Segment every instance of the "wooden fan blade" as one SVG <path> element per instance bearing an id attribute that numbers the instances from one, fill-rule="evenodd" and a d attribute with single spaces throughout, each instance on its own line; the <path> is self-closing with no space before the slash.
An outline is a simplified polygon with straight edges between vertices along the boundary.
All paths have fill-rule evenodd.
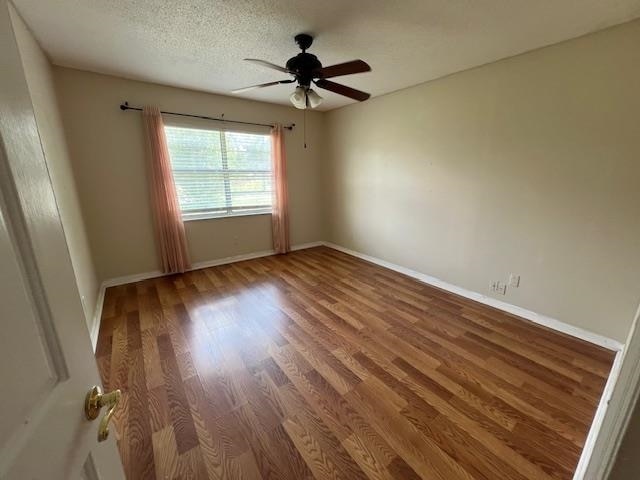
<path id="1" fill-rule="evenodd" d="M 231 93 L 237 94 L 252 90 L 276 85 L 281 84 L 293 83 L 296 80 L 280 80 L 282 81 L 277 81 L 260 84 L 246 87 L 238 89 L 232 90 Z"/>
<path id="2" fill-rule="evenodd" d="M 277 70 L 281 72 L 288 73 L 293 73 L 284 67 L 282 67 L 267 61 L 258 59 L 253 59 L 245 58 L 244 60 L 272 69 Z"/>
<path id="3" fill-rule="evenodd" d="M 314 71 L 314 78 L 329 78 L 346 75 L 371 71 L 371 67 L 365 62 L 361 60 L 356 60 L 321 68 Z"/>
<path id="4" fill-rule="evenodd" d="M 324 79 L 320 79 L 314 83 L 320 88 L 325 89 L 344 96 L 360 101 L 364 101 L 370 98 L 370 94 L 353 88 Z"/>

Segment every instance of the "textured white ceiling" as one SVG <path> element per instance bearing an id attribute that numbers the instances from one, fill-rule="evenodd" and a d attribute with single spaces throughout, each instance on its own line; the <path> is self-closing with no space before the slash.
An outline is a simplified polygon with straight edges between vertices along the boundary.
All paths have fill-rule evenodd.
<path id="1" fill-rule="evenodd" d="M 298 32 L 308 32 L 317 36 L 310 52 L 316 54 L 325 65 L 361 58 L 372 66 L 373 72 L 334 79 L 354 87 L 379 95 L 614 25 L 640 16 L 640 0 L 226 0 L 14 0 L 15 4 L 55 64 L 164 84 L 224 94 L 235 88 L 280 79 L 288 76 L 241 61 L 244 57 L 260 58 L 282 65 L 299 51 L 291 38 Z M 282 85 L 243 94 L 245 98 L 287 104 L 292 85 Z M 326 98 L 322 109 L 330 109 L 353 102 L 330 92 L 319 91 Z"/>

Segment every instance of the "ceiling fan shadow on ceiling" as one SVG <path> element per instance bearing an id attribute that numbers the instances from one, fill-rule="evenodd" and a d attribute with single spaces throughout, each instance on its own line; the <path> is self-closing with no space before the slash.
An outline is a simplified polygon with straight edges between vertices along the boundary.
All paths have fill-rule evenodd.
<path id="1" fill-rule="evenodd" d="M 285 68 L 264 60 L 256 59 L 245 59 L 243 60 L 291 75 L 295 78 L 264 83 L 234 90 L 231 92 L 237 94 L 256 89 L 282 84 L 298 83 L 295 90 L 290 96 L 291 103 L 298 109 L 317 108 L 322 102 L 322 97 L 312 88 L 312 84 L 318 87 L 361 102 L 370 98 L 370 94 L 329 80 L 327 79 L 340 76 L 371 71 L 371 67 L 362 60 L 355 60 L 330 66 L 324 67 L 315 55 L 305 52 L 313 44 L 313 36 L 302 33 L 295 36 L 294 39 L 302 52 L 287 60 Z"/>

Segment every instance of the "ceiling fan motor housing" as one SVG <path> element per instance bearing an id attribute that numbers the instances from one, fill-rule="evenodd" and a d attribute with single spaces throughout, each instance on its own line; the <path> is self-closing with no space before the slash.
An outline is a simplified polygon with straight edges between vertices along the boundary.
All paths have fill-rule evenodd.
<path id="1" fill-rule="evenodd" d="M 303 52 L 288 60 L 285 67 L 290 71 L 295 73 L 296 78 L 301 86 L 309 87 L 314 77 L 314 72 L 322 67 L 321 63 L 315 55 L 309 53 Z"/>

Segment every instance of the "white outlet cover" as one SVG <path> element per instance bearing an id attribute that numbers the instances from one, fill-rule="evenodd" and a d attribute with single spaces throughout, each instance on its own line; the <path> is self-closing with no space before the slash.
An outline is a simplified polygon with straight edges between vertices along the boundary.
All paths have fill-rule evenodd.
<path id="1" fill-rule="evenodd" d="M 518 275 L 511 273 L 509 279 L 509 286 L 516 288 L 518 288 L 520 283 L 520 275 Z"/>

